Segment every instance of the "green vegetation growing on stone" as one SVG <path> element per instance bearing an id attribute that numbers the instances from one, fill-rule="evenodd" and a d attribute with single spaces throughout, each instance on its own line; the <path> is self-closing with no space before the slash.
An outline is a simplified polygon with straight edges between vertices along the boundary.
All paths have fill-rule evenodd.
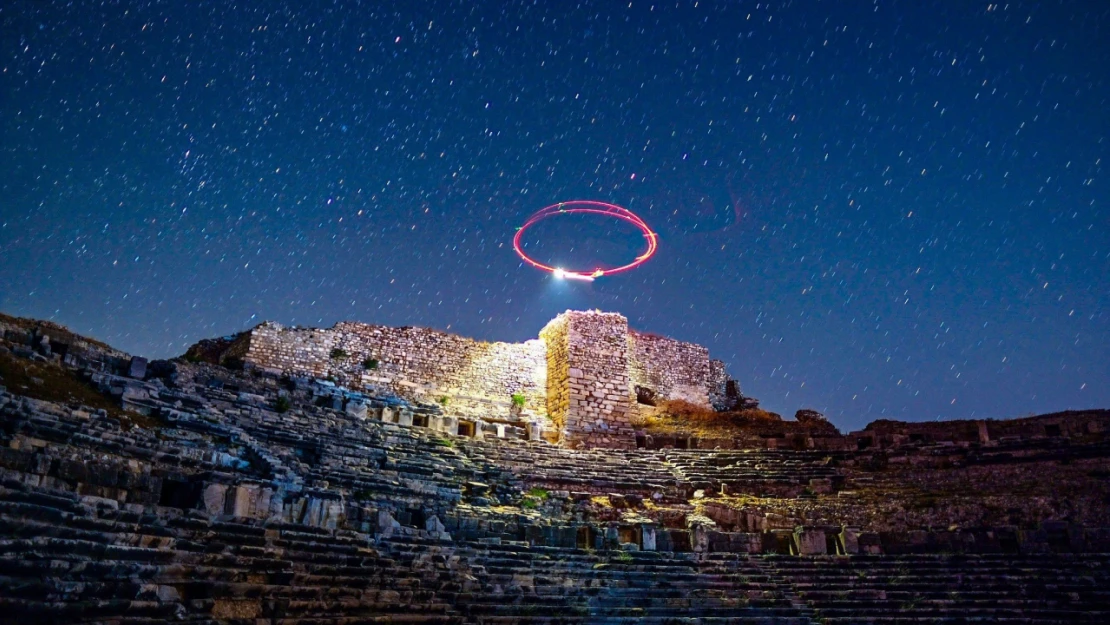
<path id="1" fill-rule="evenodd" d="M 367 358 L 363 361 L 362 365 L 365 370 L 376 370 L 379 366 L 379 360 L 372 358 Z"/>
<path id="2" fill-rule="evenodd" d="M 330 358 L 333 360 L 342 360 L 347 359 L 349 355 L 344 349 L 340 348 L 333 348 L 330 353 Z"/>
<path id="3" fill-rule="evenodd" d="M 523 393 L 513 393 L 511 396 L 512 405 L 519 408 L 524 406 L 526 399 Z"/>
<path id="4" fill-rule="evenodd" d="M 275 411 L 279 413 L 285 413 L 291 408 L 291 404 L 288 398 L 283 396 L 279 396 L 275 401 L 274 406 Z"/>
<path id="5" fill-rule="evenodd" d="M 520 507 L 526 509 L 536 509 L 542 503 L 550 498 L 550 493 L 545 489 L 537 487 L 533 487 L 526 492 L 520 503 Z"/>

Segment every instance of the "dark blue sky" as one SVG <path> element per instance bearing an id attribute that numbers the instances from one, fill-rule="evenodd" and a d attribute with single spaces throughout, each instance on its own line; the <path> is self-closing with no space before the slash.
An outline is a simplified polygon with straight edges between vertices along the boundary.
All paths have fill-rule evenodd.
<path id="1" fill-rule="evenodd" d="M 350 319 L 394 325 L 424 325 L 490 340 L 530 339 L 549 318 L 569 307 L 620 311 L 634 327 L 706 345 L 765 407 L 787 414 L 805 406 L 824 411 L 844 430 L 877 418 L 1006 417 L 1070 408 L 1110 406 L 1110 215 L 1107 211 L 1110 2 L 599 2 L 593 3 L 363 2 L 53 2 L 18 0 L 0 6 L 0 310 L 55 320 L 132 352 L 154 356 L 177 354 L 197 339 L 239 331 L 265 319 L 314 326 Z M 548 203 L 592 198 L 627 206 L 661 235 L 658 256 L 633 272 L 587 284 L 564 284 L 521 264 L 510 246 L 516 226 Z M 530 233 L 537 252 L 600 259 L 638 248 L 621 223 L 571 217 Z"/>

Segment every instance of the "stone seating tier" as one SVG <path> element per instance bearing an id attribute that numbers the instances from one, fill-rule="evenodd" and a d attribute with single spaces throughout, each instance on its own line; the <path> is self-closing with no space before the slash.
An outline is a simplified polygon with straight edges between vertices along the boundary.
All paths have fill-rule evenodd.
<path id="1" fill-rule="evenodd" d="M 861 472 L 843 470 L 867 454 L 765 450 L 573 450 L 532 441 L 469 438 L 370 418 L 295 398 L 289 410 L 279 413 L 265 396 L 267 381 L 243 376 L 233 390 L 191 383 L 186 375 L 175 384 L 129 382 L 127 393 L 165 427 L 125 429 L 108 414 L 0 393 L 0 615 L 20 622 L 87 621 L 139 623 L 181 622 L 447 623 L 896 622 L 898 618 L 1033 622 L 1106 622 L 1108 556 L 1090 552 L 1110 538 L 1103 530 L 1058 522 L 1029 533 L 1000 528 L 955 529 L 905 537 L 821 525 L 726 533 L 695 513 L 695 493 L 799 495 L 817 485 L 827 494 L 869 483 Z M 932 549 L 996 550 L 994 555 L 892 555 Z M 603 496 L 613 505 L 607 517 L 591 516 L 591 496 Z M 680 515 L 671 526 L 650 515 L 667 505 Z M 1000 462 L 1015 449 L 1001 447 L 984 452 Z M 530 511 L 523 504 L 530 488 L 536 491 Z"/>
<path id="2" fill-rule="evenodd" d="M 378 539 L 357 532 L 319 530 L 298 525 L 215 522 L 196 514 L 172 518 L 87 506 L 77 496 L 53 495 L 19 484 L 6 483 L 0 493 L 0 528 L 6 538 L 0 544 L 0 602 L 7 616 L 29 621 L 126 618 L 128 622 L 250 618 L 338 623 L 404 618 L 413 623 L 512 623 L 553 622 L 592 623 L 671 622 L 675 619 L 697 619 L 701 622 L 781 622 L 785 623 L 898 622 L 906 618 L 1035 623 L 1104 623 L 1110 603 L 1110 555 L 1014 557 L 988 556 L 789 557 L 647 552 L 598 552 L 412 538 Z"/>

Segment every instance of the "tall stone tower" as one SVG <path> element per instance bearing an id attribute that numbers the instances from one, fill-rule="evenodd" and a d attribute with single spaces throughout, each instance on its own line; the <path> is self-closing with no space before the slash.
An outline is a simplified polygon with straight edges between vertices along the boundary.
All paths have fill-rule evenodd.
<path id="1" fill-rule="evenodd" d="M 635 446 L 634 432 L 630 424 L 633 400 L 630 393 L 628 327 L 627 318 L 617 313 L 568 310 L 549 322 L 539 334 L 547 349 L 547 408 L 564 445 L 582 444 L 592 447 L 631 448 Z"/>

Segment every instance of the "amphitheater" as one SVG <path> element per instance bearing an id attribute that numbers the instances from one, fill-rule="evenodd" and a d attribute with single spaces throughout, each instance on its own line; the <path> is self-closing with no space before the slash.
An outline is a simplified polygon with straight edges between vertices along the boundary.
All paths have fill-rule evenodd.
<path id="1" fill-rule="evenodd" d="M 568 310 L 526 343 L 485 343 L 432 330 L 346 323 L 327 329 L 287 328 L 268 322 L 240 335 L 200 342 L 177 360 L 145 361 L 47 322 L 0 317 L 0 623 L 224 623 L 262 624 L 450 623 L 1110 623 L 1110 410 L 1077 411 L 1017 419 L 913 423 L 881 421 L 844 435 L 815 411 L 800 410 L 793 420 L 762 412 L 704 347 L 631 330 L 618 314 Z"/>

